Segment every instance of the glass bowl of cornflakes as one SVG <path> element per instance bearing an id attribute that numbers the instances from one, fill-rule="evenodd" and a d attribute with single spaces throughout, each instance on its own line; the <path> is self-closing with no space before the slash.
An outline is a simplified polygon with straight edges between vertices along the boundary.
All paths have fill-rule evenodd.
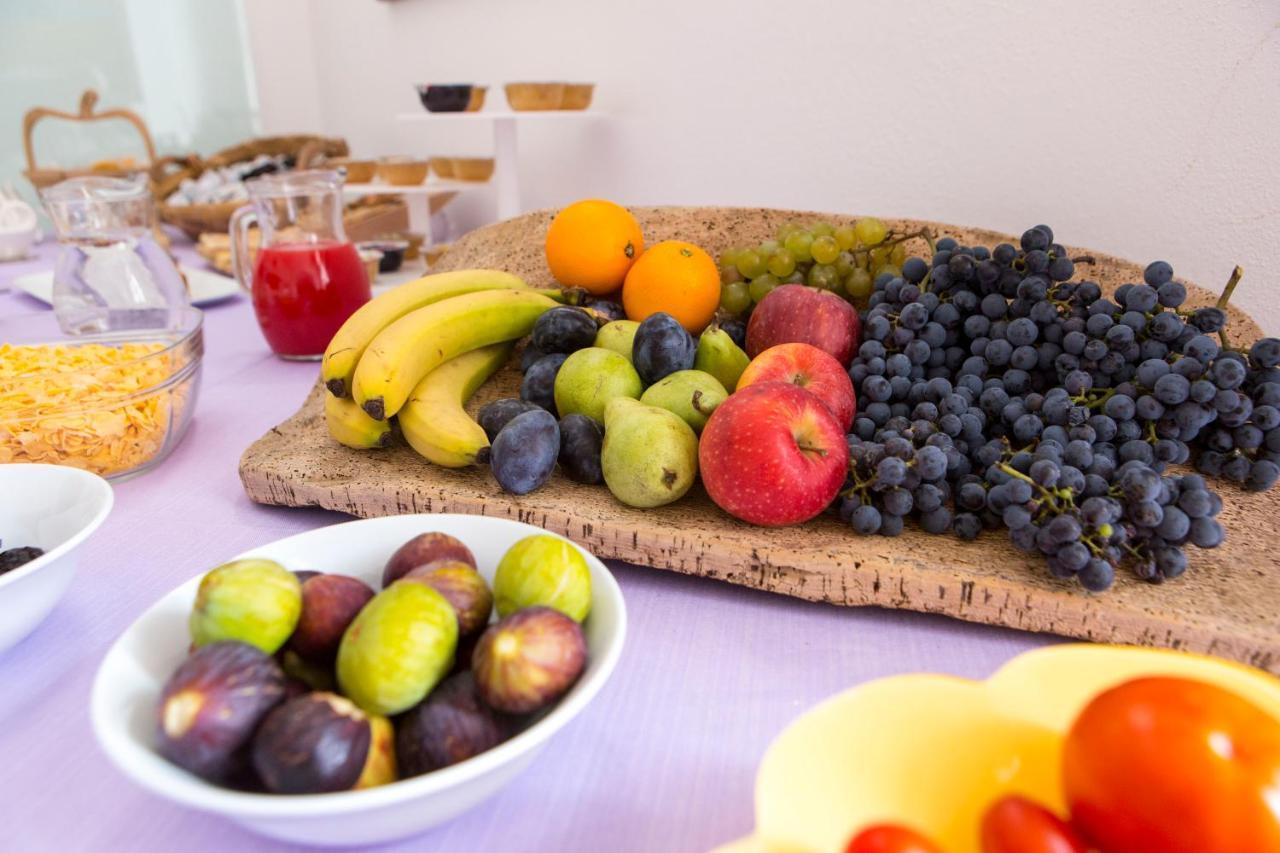
<path id="1" fill-rule="evenodd" d="M 135 330 L 80 337 L 61 337 L 52 311 L 0 317 L 0 463 L 36 462 L 69 465 L 115 480 L 133 476 L 163 461 L 182 439 L 190 423 L 200 384 L 203 350 L 203 314 L 196 308 L 183 308 L 173 328 Z"/>

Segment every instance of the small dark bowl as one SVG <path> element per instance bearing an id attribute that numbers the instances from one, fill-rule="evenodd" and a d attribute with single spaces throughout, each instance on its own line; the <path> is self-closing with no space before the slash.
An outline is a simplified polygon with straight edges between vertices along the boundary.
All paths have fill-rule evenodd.
<path id="1" fill-rule="evenodd" d="M 470 100 L 472 88 L 470 84 L 434 85 L 420 85 L 416 87 L 423 106 L 430 112 L 460 112 L 466 110 Z"/>
<path id="2" fill-rule="evenodd" d="M 408 240 L 378 240 L 359 243 L 357 248 L 375 250 L 381 252 L 382 256 L 379 262 L 379 273 L 397 272 L 403 264 L 405 254 L 409 246 Z"/>

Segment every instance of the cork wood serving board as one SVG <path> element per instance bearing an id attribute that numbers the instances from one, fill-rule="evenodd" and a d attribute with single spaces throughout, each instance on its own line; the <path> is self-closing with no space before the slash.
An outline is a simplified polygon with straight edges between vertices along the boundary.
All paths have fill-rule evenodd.
<path id="1" fill-rule="evenodd" d="M 1280 673 L 1280 489 L 1253 495 L 1226 483 L 1216 484 L 1226 503 L 1220 518 L 1228 534 L 1224 545 L 1210 552 L 1188 547 L 1192 567 L 1177 581 L 1152 586 L 1123 571 L 1111 591 L 1095 595 L 1049 576 L 1042 560 L 1017 552 L 1000 532 L 991 530 L 970 544 L 951 536 L 927 535 L 911 524 L 900 538 L 859 537 L 830 515 L 793 528 L 764 529 L 736 521 L 717 508 L 699 487 L 671 506 L 644 510 L 623 506 L 603 487 L 582 486 L 558 475 L 539 491 L 519 498 L 503 492 L 485 469 L 451 470 L 434 467 L 403 445 L 368 453 L 343 448 L 328 437 L 322 411 L 322 389 L 317 385 L 298 413 L 253 444 L 244 454 L 239 469 L 247 494 L 257 502 L 288 506 L 319 506 L 364 517 L 416 512 L 456 512 L 508 517 L 566 535 L 600 556 L 844 606 L 874 605 L 950 615 L 960 619 L 1095 640 L 1169 647 L 1211 653 Z M 712 251 L 769 238 L 787 220 L 849 222 L 854 218 L 792 211 L 712 208 L 636 208 L 647 241 L 680 238 Z M 543 238 L 553 212 L 543 210 L 475 231 L 455 244 L 439 268 L 492 267 L 508 270 L 539 286 L 553 284 L 543 256 Z M 1123 281 L 1141 281 L 1141 265 L 1075 248 L 1097 262 L 1078 266 L 1078 275 L 1098 280 L 1108 292 Z M 889 227 L 905 233 L 925 226 L 968 244 L 992 245 L 1013 237 L 985 230 L 893 219 Z M 473 410 L 489 400 L 518 394 L 519 374 L 509 365 L 487 383 L 472 402 Z M 1252 319 L 1232 308 L 1228 330 L 1238 341 L 1261 335 Z M 1214 293 L 1192 286 L 1189 304 L 1211 304 Z"/>

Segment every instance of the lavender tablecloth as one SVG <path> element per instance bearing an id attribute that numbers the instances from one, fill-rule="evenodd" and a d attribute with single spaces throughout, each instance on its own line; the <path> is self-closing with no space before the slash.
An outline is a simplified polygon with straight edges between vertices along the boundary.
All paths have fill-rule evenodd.
<path id="1" fill-rule="evenodd" d="M 621 663 L 602 693 L 509 788 L 452 823 L 386 850 L 619 851 L 696 851 L 747 834 L 753 825 L 753 776 L 764 749 L 782 728 L 818 701 L 865 680 L 919 669 L 982 678 L 1016 654 L 1050 639 L 914 613 L 813 604 L 665 572 L 614 563 L 630 614 L 630 632 Z M 0 657 L 0 851 L 285 850 L 220 818 L 188 811 L 144 793 L 115 771 L 95 743 L 87 711 L 92 679 L 109 644 L 151 603 L 179 584 L 249 547 L 347 518 L 328 511 L 260 507 L 246 499 L 237 475 L 237 459 L 248 444 L 296 410 L 315 378 L 316 365 L 282 362 L 268 353 L 247 300 L 239 298 L 207 309 L 204 383 L 192 427 L 183 444 L 157 469 L 116 487 L 116 507 L 101 529 L 81 547 L 81 572 L 63 602 L 30 637 Z M 0 290 L 19 275 L 51 267 L 52 249 L 45 244 L 36 259 L 0 266 Z M 15 291 L 0 294 L 0 314 L 39 309 L 41 304 Z M 187 248 L 178 250 L 186 261 L 199 263 Z"/>

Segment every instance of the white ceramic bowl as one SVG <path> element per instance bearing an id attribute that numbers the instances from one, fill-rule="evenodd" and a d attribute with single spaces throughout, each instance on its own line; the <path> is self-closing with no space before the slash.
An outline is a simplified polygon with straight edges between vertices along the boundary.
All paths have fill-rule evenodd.
<path id="1" fill-rule="evenodd" d="M 625 607 L 617 583 L 599 559 L 582 550 L 590 568 L 593 588 L 592 609 L 584 625 L 589 652 L 588 668 L 570 692 L 541 719 L 510 740 L 473 758 L 435 772 L 373 789 L 328 794 L 291 796 L 245 793 L 217 787 L 165 761 L 153 748 L 155 706 L 164 682 L 184 658 L 188 644 L 187 621 L 200 578 L 194 578 L 175 589 L 146 611 L 114 644 L 99 669 L 92 692 L 91 715 L 96 737 L 112 761 L 131 779 L 154 794 L 192 808 L 224 815 L 252 830 L 280 840 L 330 846 L 374 844 L 408 836 L 446 821 L 494 794 L 526 767 L 550 738 L 585 707 L 605 683 L 619 659 L 626 630 Z M 395 548 L 419 533 L 438 530 L 455 536 L 472 548 L 481 572 L 490 582 L 500 556 L 519 539 L 546 531 L 518 522 L 480 516 L 442 514 L 397 516 L 347 522 L 293 536 L 239 555 L 269 557 L 294 570 L 306 569 L 353 575 L 379 588 L 382 568 Z"/>
<path id="2" fill-rule="evenodd" d="M 113 505 L 113 493 L 109 484 L 99 476 L 76 468 L 43 464 L 0 464 L 0 537 L 4 549 L 27 546 L 43 548 L 44 555 L 0 576 L 0 653 L 26 637 L 51 611 L 70 585 L 77 569 L 78 555 L 75 550 L 104 520 Z"/>

